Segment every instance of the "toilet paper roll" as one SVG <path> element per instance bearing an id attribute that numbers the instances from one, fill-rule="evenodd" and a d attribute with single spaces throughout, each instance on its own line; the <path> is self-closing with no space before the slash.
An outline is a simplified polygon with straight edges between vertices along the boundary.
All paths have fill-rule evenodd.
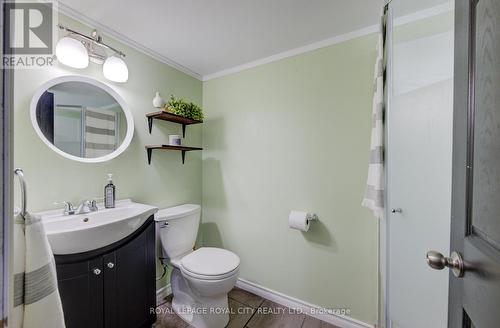
<path id="1" fill-rule="evenodd" d="M 307 212 L 291 210 L 289 217 L 289 226 L 290 228 L 295 229 L 306 232 L 310 229 L 309 228 L 310 224 L 309 215 Z"/>

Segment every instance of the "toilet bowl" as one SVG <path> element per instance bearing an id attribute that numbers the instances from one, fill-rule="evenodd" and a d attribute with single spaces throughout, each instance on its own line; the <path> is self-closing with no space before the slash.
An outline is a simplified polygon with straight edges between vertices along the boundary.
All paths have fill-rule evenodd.
<path id="1" fill-rule="evenodd" d="M 227 294 L 235 285 L 238 277 L 240 260 L 237 255 L 225 249 L 210 247 L 203 247 L 193 251 L 196 239 L 200 217 L 200 205 L 187 204 L 161 210 L 156 213 L 155 217 L 164 255 L 168 258 L 173 267 L 170 281 L 173 295 L 172 307 L 176 314 L 192 326 L 199 328 L 218 328 L 225 327 L 229 320 L 229 311 Z"/>

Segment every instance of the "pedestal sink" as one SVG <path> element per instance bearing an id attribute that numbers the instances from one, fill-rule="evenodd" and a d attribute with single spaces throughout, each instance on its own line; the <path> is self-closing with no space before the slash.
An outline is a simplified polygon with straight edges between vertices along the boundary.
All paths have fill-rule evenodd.
<path id="1" fill-rule="evenodd" d="M 104 209 L 100 203 L 98 211 L 84 214 L 67 215 L 63 215 L 61 210 L 55 210 L 38 213 L 41 217 L 45 228 L 50 245 L 54 254 L 58 255 L 80 253 L 97 249 L 109 245 L 126 237 L 132 233 L 137 229 L 152 215 L 158 211 L 158 207 L 133 202 L 128 199 L 115 202 L 117 207 L 110 209 Z"/>

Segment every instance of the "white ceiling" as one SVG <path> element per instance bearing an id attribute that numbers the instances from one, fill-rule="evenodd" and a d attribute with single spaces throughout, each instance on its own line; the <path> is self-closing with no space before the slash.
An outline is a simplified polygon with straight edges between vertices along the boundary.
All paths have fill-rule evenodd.
<path id="1" fill-rule="evenodd" d="M 80 14 L 119 34 L 185 68 L 200 77 L 209 75 L 293 49 L 377 24 L 384 0 L 149 0 L 145 1 L 129 0 L 61 0 L 60 2 L 74 13 Z M 408 2 L 408 11 L 420 10 L 450 0 L 393 0 L 399 2 Z"/>

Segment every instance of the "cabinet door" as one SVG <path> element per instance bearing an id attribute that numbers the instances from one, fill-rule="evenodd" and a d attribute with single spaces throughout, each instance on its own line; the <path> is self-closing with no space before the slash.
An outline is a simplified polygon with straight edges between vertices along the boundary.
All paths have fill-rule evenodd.
<path id="1" fill-rule="evenodd" d="M 63 264 L 57 264 L 58 286 L 62 302 L 66 327 L 69 328 L 103 328 L 103 277 L 102 257 L 93 260 L 75 263 Z"/>
<path id="2" fill-rule="evenodd" d="M 104 307 L 106 328 L 131 328 L 150 327 L 156 319 L 154 312 L 156 304 L 155 279 L 155 227 L 152 223 L 148 228 L 143 231 L 138 237 L 120 248 L 103 256 L 105 299 Z"/>

